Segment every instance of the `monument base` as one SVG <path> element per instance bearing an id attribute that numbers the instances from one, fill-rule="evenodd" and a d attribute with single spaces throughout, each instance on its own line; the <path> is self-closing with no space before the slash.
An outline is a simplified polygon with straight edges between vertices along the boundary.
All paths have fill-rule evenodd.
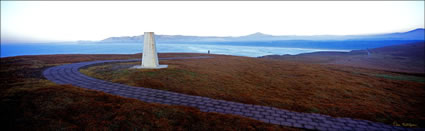
<path id="1" fill-rule="evenodd" d="M 137 65 L 130 68 L 133 69 L 157 69 L 166 68 L 169 66 L 167 65 L 160 65 L 157 67 L 147 67 L 139 65 Z"/>

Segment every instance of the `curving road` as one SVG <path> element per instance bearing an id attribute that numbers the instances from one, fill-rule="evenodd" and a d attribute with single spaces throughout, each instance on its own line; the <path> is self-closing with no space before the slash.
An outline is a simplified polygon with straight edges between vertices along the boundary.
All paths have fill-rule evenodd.
<path id="1" fill-rule="evenodd" d="M 268 123 L 292 127 L 317 130 L 390 130 L 410 130 L 411 128 L 398 127 L 364 120 L 360 120 L 348 118 L 336 118 L 325 115 L 310 113 L 300 113 L 272 107 L 239 103 L 235 102 L 214 99 L 205 97 L 189 95 L 167 91 L 160 90 L 141 87 L 137 87 L 115 83 L 93 78 L 85 75 L 79 72 L 80 68 L 91 66 L 97 64 L 116 62 L 129 62 L 140 61 L 140 59 L 132 59 L 130 60 L 106 60 L 86 62 L 68 64 L 52 67 L 44 70 L 43 75 L 49 80 L 59 84 L 69 84 L 83 88 L 106 92 L 107 93 L 140 100 L 146 102 L 150 102 L 173 105 L 180 105 L 194 107 L 199 109 L 204 112 L 213 112 L 237 115 L 247 117 Z M 212 58 L 207 56 L 202 56 L 198 57 L 185 57 L 159 58 L 163 60 L 168 59 L 191 59 Z"/>

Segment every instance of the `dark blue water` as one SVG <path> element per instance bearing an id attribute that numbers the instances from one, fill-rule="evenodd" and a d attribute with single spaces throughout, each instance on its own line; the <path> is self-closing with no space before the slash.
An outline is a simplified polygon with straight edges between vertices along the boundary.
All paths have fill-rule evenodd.
<path id="1" fill-rule="evenodd" d="M 259 42 L 255 41 L 228 42 L 203 42 L 199 44 L 206 44 L 229 45 L 233 45 L 237 46 L 241 45 L 246 46 L 257 46 L 276 47 L 299 48 L 304 48 L 323 49 L 352 50 L 358 50 L 370 48 L 375 48 L 393 45 L 403 44 L 410 43 L 418 42 L 422 42 L 422 40 L 329 40 L 331 41 L 325 40 L 320 40 L 316 41 L 308 40 L 282 40 L 278 41 L 263 41 Z"/>
<path id="2" fill-rule="evenodd" d="M 303 53 L 307 53 L 319 51 L 347 51 L 361 49 L 382 47 L 385 46 L 417 42 L 418 41 L 397 40 L 399 41 L 353 41 L 355 40 L 347 41 L 314 41 L 292 40 L 285 41 L 277 41 L 257 42 L 253 41 L 245 42 L 200 42 L 192 43 L 188 42 L 184 43 L 158 43 L 157 48 L 158 52 L 167 53 L 171 52 L 176 53 L 207 53 L 209 49 L 214 54 L 222 54 L 253 57 L 276 54 L 278 55 L 289 54 L 293 55 Z M 69 44 L 50 43 L 48 44 L 5 44 L 1 43 L 1 57 L 17 56 L 24 55 L 35 55 L 58 54 L 127 54 L 142 53 L 142 43 L 113 43 Z"/>
<path id="3" fill-rule="evenodd" d="M 29 55 L 52 54 L 124 54 L 141 53 L 141 45 L 131 44 L 124 45 L 122 44 L 118 45 L 114 44 L 106 44 L 102 45 L 90 44 L 1 44 L 1 57 L 15 56 L 24 55 Z"/>
<path id="4" fill-rule="evenodd" d="M 17 56 L 24 55 L 36 55 L 59 54 L 128 54 L 141 53 L 143 49 L 141 43 L 110 43 L 106 44 L 1 44 L 1 57 Z M 292 54 L 306 53 L 320 51 L 349 51 L 347 50 L 317 49 L 301 48 L 272 47 L 264 46 L 253 46 L 231 45 L 221 45 L 199 44 L 157 44 L 157 48 L 158 52 L 163 53 L 175 52 L 178 53 L 207 53 L 209 49 L 213 54 L 222 54 L 254 57 L 266 55 L 277 54 Z"/>

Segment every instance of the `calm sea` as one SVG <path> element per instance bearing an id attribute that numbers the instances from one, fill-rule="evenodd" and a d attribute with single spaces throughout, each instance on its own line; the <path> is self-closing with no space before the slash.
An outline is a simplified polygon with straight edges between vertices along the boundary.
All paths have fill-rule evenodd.
<path id="1" fill-rule="evenodd" d="M 128 43 L 119 43 L 97 44 L 30 44 L 5 44 L 1 43 L 1 57 L 5 57 L 25 55 L 35 55 L 58 54 L 128 54 L 141 53 L 143 49 L 142 44 Z M 274 47 L 249 46 L 231 45 L 226 45 L 184 44 L 157 44 L 157 49 L 159 53 L 171 53 L 169 52 L 178 53 L 207 53 L 209 49 L 212 54 L 221 54 L 243 56 L 256 57 L 260 56 L 276 54 L 280 55 L 287 54 L 295 55 L 296 54 L 313 52 L 320 51 L 343 51 L 345 52 L 350 50 L 338 50 L 318 49 L 296 48 Z"/>

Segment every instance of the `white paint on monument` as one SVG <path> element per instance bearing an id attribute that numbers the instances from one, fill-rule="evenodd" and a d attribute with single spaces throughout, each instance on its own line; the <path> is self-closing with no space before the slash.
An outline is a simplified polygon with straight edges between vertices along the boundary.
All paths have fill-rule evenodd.
<path id="1" fill-rule="evenodd" d="M 152 32 L 145 32 L 144 35 L 144 44 L 142 62 L 141 64 L 142 65 L 133 67 L 133 68 L 144 69 L 153 69 L 166 68 L 169 66 L 165 65 L 159 65 L 158 57 L 157 53 L 155 40 L 154 33 Z"/>

